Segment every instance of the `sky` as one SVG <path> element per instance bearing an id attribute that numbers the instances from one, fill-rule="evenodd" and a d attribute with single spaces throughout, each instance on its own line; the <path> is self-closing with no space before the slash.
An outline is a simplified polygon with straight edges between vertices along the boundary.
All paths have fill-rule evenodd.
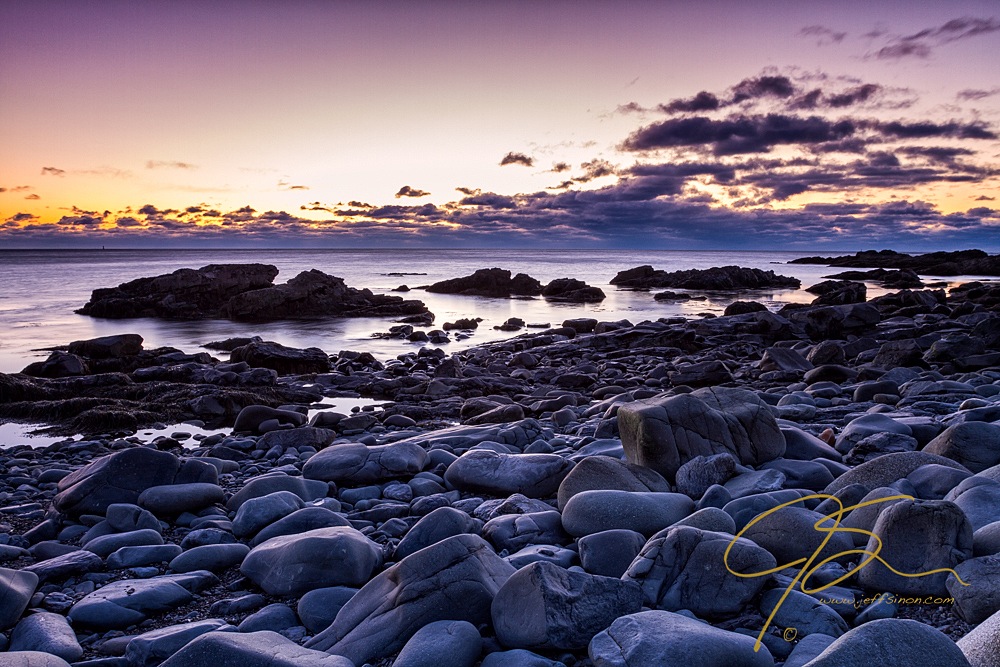
<path id="1" fill-rule="evenodd" d="M 864 1 L 547 2 L 262 0 L 185 2 L 0 0 L 0 248 L 451 247 L 857 250 L 876 247 L 918 251 L 978 247 L 1000 252 L 1000 7 L 993 1 Z"/>

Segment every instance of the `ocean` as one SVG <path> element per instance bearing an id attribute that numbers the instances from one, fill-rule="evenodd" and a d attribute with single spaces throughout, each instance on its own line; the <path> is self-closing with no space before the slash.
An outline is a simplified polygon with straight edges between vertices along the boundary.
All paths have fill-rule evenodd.
<path id="1" fill-rule="evenodd" d="M 171 346 L 190 353 L 202 351 L 205 343 L 230 337 L 256 335 L 294 347 L 316 346 L 332 354 L 346 349 L 370 352 L 382 360 L 419 348 L 419 343 L 371 338 L 372 333 L 385 331 L 394 324 L 391 318 L 327 319 L 248 324 L 224 320 L 168 321 L 154 319 L 104 320 L 75 314 L 95 288 L 111 287 L 132 279 L 215 263 L 269 262 L 281 270 L 275 282 L 284 282 L 303 270 L 316 269 L 344 278 L 348 285 L 386 294 L 403 283 L 413 288 L 449 278 L 467 275 L 480 268 L 499 267 L 529 274 L 544 283 L 562 277 L 578 278 L 603 289 L 609 298 L 598 304 L 559 304 L 540 299 L 514 300 L 432 294 L 416 288 L 402 297 L 423 300 L 437 317 L 433 329 L 461 317 L 483 317 L 473 337 L 443 345 L 448 352 L 518 334 L 493 329 L 512 316 L 530 323 L 559 325 L 563 320 L 576 317 L 638 321 L 677 316 L 694 317 L 701 313 L 720 313 L 736 298 L 760 300 L 773 310 L 788 302 L 810 302 L 815 296 L 801 290 L 767 290 L 751 294 L 708 294 L 708 300 L 667 303 L 655 302 L 651 292 L 619 290 L 608 283 L 618 271 L 644 264 L 667 270 L 736 265 L 766 269 L 799 278 L 804 289 L 838 270 L 823 266 L 786 264 L 807 252 L 579 250 L 505 250 L 496 249 L 242 250 L 174 250 L 0 251 L 0 372 L 17 372 L 30 363 L 47 357 L 46 349 L 76 340 L 120 333 L 140 333 L 146 347 Z M 869 299 L 885 291 L 869 284 Z M 972 276 L 947 279 L 952 283 L 972 280 Z"/>

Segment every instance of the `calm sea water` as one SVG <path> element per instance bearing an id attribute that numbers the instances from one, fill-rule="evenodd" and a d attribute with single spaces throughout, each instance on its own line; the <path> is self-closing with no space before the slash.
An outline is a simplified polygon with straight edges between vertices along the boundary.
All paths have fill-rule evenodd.
<path id="1" fill-rule="evenodd" d="M 383 359 L 418 349 L 418 344 L 403 341 L 371 339 L 371 333 L 387 330 L 393 323 L 390 318 L 336 319 L 249 324 L 218 320 L 187 322 L 149 319 L 101 320 L 73 313 L 88 300 L 92 289 L 113 286 L 132 279 L 215 263 L 267 262 L 281 269 L 276 282 L 283 282 L 301 271 L 314 268 L 344 278 L 348 285 L 386 294 L 402 283 L 413 287 L 472 273 L 476 269 L 495 266 L 531 275 L 543 282 L 562 277 L 575 277 L 602 288 L 609 297 L 602 303 L 583 305 L 553 304 L 541 299 L 511 300 L 431 294 L 415 288 L 403 297 L 423 300 L 436 315 L 435 327 L 460 317 L 483 317 L 483 321 L 473 337 L 445 345 L 449 351 L 513 335 L 492 329 L 510 317 L 519 317 L 530 323 L 560 323 L 567 318 L 588 316 L 608 320 L 628 319 L 634 322 L 670 316 L 694 316 L 703 312 L 720 313 L 736 296 L 715 294 L 707 300 L 673 304 L 654 302 L 651 293 L 618 290 L 608 283 L 618 271 L 646 263 L 667 271 L 734 264 L 765 269 L 800 278 L 804 288 L 821 280 L 823 275 L 836 271 L 828 267 L 784 264 L 803 253 L 715 251 L 614 251 L 448 250 L 374 249 L 370 250 L 0 251 L 0 372 L 15 372 L 48 354 L 40 348 L 66 344 L 75 340 L 132 331 L 143 336 L 146 347 L 171 346 L 190 352 L 201 351 L 203 343 L 235 336 L 256 335 L 296 347 L 316 346 L 332 353 L 346 349 L 369 351 Z M 802 290 L 770 290 L 752 295 L 774 309 L 787 302 L 808 302 L 814 297 Z M 883 292 L 869 285 L 869 297 Z"/>

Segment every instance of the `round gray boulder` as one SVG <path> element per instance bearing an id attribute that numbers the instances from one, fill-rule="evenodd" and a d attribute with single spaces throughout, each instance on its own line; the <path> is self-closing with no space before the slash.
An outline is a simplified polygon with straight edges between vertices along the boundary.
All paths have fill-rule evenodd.
<path id="1" fill-rule="evenodd" d="M 595 667 L 656 667 L 674 665 L 689 667 L 774 667 L 774 661 L 766 647 L 761 646 L 758 652 L 754 650 L 755 641 L 752 637 L 719 629 L 688 617 L 666 611 L 645 611 L 618 618 L 604 631 L 595 636 L 588 647 L 588 653 Z"/>
<path id="2" fill-rule="evenodd" d="M 623 446 L 628 461 L 651 468 L 672 481 L 681 465 L 700 455 L 707 456 L 728 452 L 743 464 L 755 466 L 783 455 L 785 448 L 784 438 L 769 407 L 754 394 L 745 390 L 720 387 L 706 387 L 687 394 L 653 398 L 622 405 L 617 413 Z"/>
<path id="3" fill-rule="evenodd" d="M 642 604 L 642 592 L 636 583 L 620 579 L 570 571 L 546 561 L 537 561 L 518 570 L 507 580 L 494 597 L 491 610 L 494 628 L 501 644 L 510 648 L 543 649 L 577 649 L 586 647 L 595 634 L 608 626 L 618 617 L 639 611 Z"/>
<path id="4" fill-rule="evenodd" d="M 935 628 L 913 620 L 891 619 L 881 619 L 868 622 L 842 635 L 818 656 L 806 664 L 805 667 L 869 667 L 876 665 L 883 667 L 969 667 L 969 663 L 953 641 Z"/>
<path id="5" fill-rule="evenodd" d="M 531 498 L 545 498 L 555 495 L 561 483 L 575 464 L 569 460 L 554 454 L 505 454 L 487 450 L 471 450 L 452 462 L 445 474 L 445 480 L 455 488 L 461 491 L 503 496 L 519 493 Z"/>
<path id="6" fill-rule="evenodd" d="M 866 548 L 868 552 L 879 554 L 879 558 L 899 572 L 912 575 L 955 566 L 972 556 L 972 527 L 962 510 L 952 502 L 913 500 L 897 503 L 887 508 L 879 515 Z M 916 577 L 902 576 L 890 570 L 877 559 L 859 568 L 858 582 L 867 588 L 904 595 L 924 596 L 931 595 L 947 596 L 945 583 L 949 574 L 945 572 Z"/>
<path id="7" fill-rule="evenodd" d="M 612 490 L 592 490 L 576 494 L 567 503 L 562 514 L 562 523 L 568 533 L 577 537 L 613 529 L 628 529 L 649 536 L 686 517 L 694 510 L 694 502 L 684 494 L 656 492 L 635 492 Z"/>
<path id="8" fill-rule="evenodd" d="M 300 595 L 314 589 L 341 585 L 358 586 L 367 582 L 372 573 L 382 562 L 381 548 L 354 528 L 344 527 L 333 527 L 313 530 L 301 534 L 275 537 L 254 548 L 243 560 L 240 571 L 268 594 L 279 596 Z"/>
<path id="9" fill-rule="evenodd" d="M 753 597 L 758 594 L 768 577 L 752 575 L 772 569 L 778 563 L 768 551 L 748 540 L 724 533 L 710 532 L 687 526 L 675 526 L 660 532 L 649 540 L 622 578 L 629 581 L 636 581 L 642 587 L 645 605 L 670 611 L 686 609 L 703 618 L 724 618 L 738 614 Z M 741 577 L 729 571 L 728 566 L 732 571 L 751 576 Z M 725 552 L 732 542 L 732 547 L 726 560 Z"/>

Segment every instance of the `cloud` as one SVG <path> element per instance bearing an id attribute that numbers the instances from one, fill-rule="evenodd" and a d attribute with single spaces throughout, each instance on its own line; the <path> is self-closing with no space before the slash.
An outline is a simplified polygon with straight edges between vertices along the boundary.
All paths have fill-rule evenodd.
<path id="1" fill-rule="evenodd" d="M 44 224 L 34 217 L 22 218 L 0 229 L 0 239 L 9 247 L 68 247 L 118 241 L 131 247 L 232 247 L 233 243 L 254 247 L 371 247 L 373 242 L 418 247 L 511 247 L 529 243 L 538 247 L 651 248 L 770 248 L 835 249 L 892 245 L 896 248 L 996 247 L 1000 211 L 984 206 L 949 215 L 919 198 L 870 203 L 814 203 L 792 210 L 719 206 L 705 193 L 663 195 L 664 190 L 676 191 L 688 177 L 739 180 L 739 173 L 716 163 L 693 163 L 685 165 L 635 165 L 622 173 L 619 182 L 595 190 L 529 193 L 510 197 L 485 192 L 478 203 L 463 206 L 407 205 L 383 206 L 317 221 L 280 211 L 254 212 L 245 207 L 214 218 L 184 221 L 168 216 L 142 220 L 129 216 L 114 218 L 79 214 Z M 761 161 L 754 169 L 774 168 L 778 161 Z M 782 192 L 792 192 L 797 188 L 789 181 Z"/>
<path id="2" fill-rule="evenodd" d="M 41 171 L 41 175 L 45 176 L 46 175 L 62 177 L 65 176 L 66 172 L 65 170 L 53 167 L 43 167 Z"/>
<path id="3" fill-rule="evenodd" d="M 38 219 L 38 216 L 30 213 L 20 212 L 6 219 L 6 222 L 10 222 L 17 223 L 36 220 Z"/>
<path id="4" fill-rule="evenodd" d="M 963 17 L 948 21 L 942 25 L 922 30 L 907 36 L 890 38 L 886 44 L 875 52 L 866 55 L 867 59 L 894 60 L 913 57 L 924 59 L 929 58 L 935 47 L 967 39 L 1000 31 L 1000 18 Z"/>
<path id="5" fill-rule="evenodd" d="M 878 124 L 878 128 L 884 133 L 891 136 L 906 139 L 919 138 L 942 137 L 965 139 L 996 139 L 998 135 L 981 122 L 965 123 L 954 121 L 943 123 L 938 123 L 927 121 L 910 122 L 896 121 Z"/>
<path id="6" fill-rule="evenodd" d="M 479 194 L 483 191 L 479 188 L 457 187 L 455 189 L 459 192 L 468 196 L 474 196 Z"/>
<path id="7" fill-rule="evenodd" d="M 73 170 L 72 173 L 82 175 L 121 178 L 132 178 L 132 173 L 131 171 L 109 166 L 102 166 L 93 168 L 77 170 Z"/>
<path id="8" fill-rule="evenodd" d="M 797 35 L 804 37 L 808 37 L 816 39 L 817 45 L 822 46 L 837 43 L 841 43 L 847 36 L 847 32 L 837 31 L 822 25 L 810 25 L 802 28 Z"/>
<path id="9" fill-rule="evenodd" d="M 605 159 L 596 158 L 592 160 L 581 164 L 580 167 L 584 172 L 584 174 L 574 179 L 577 183 L 585 183 L 598 178 L 616 174 L 616 167 Z"/>
<path id="10" fill-rule="evenodd" d="M 616 109 L 616 113 L 623 114 L 640 113 L 644 113 L 648 110 L 634 101 L 619 105 Z"/>
<path id="11" fill-rule="evenodd" d="M 149 160 L 146 163 L 146 169 L 160 169 L 165 168 L 170 169 L 193 170 L 198 168 L 197 165 L 191 163 L 179 161 Z"/>
<path id="12" fill-rule="evenodd" d="M 814 144 L 834 141 L 848 137 L 857 131 L 856 125 L 849 120 L 832 121 L 818 116 L 801 117 L 778 114 L 749 116 L 739 115 L 720 120 L 715 120 L 702 116 L 666 120 L 641 128 L 628 137 L 622 145 L 623 150 L 638 152 L 677 147 L 711 147 L 716 155 L 725 155 L 770 151 L 775 146 L 785 144 Z"/>
<path id="13" fill-rule="evenodd" d="M 277 186 L 279 190 L 288 191 L 294 191 L 298 190 L 303 191 L 307 191 L 311 189 L 308 186 L 302 185 L 293 185 L 288 182 L 284 180 L 278 180 Z"/>
<path id="14" fill-rule="evenodd" d="M 881 91 L 881 86 L 875 84 L 867 83 L 856 87 L 838 94 L 827 96 L 827 106 L 834 108 L 841 108 L 850 106 L 867 101 Z"/>
<path id="15" fill-rule="evenodd" d="M 775 76 L 765 75 L 758 77 L 745 79 L 734 87 L 731 103 L 739 103 L 744 101 L 766 97 L 788 98 L 796 92 L 796 85 L 786 76 L 781 75 Z"/>
<path id="16" fill-rule="evenodd" d="M 994 197 L 984 195 L 980 195 L 980 196 L 976 198 L 976 201 L 995 201 L 996 198 Z"/>
<path id="17" fill-rule="evenodd" d="M 512 209 L 516 207 L 516 203 L 515 199 L 511 197 L 490 192 L 486 192 L 464 198 L 457 203 L 464 206 L 476 206 L 497 209 Z"/>
<path id="18" fill-rule="evenodd" d="M 395 197 L 398 198 L 408 197 L 417 198 L 430 195 L 429 192 L 413 188 L 409 185 L 405 185 L 396 192 Z"/>
<path id="19" fill-rule="evenodd" d="M 853 106 L 893 109 L 910 107 L 915 101 L 915 95 L 908 89 L 886 87 L 882 85 L 846 77 L 830 77 L 820 73 L 801 71 L 793 68 L 786 74 L 770 68 L 757 76 L 746 78 L 723 92 L 702 91 L 689 98 L 678 98 L 656 106 L 656 110 L 671 115 L 709 113 L 738 105 L 747 113 L 752 108 L 764 107 L 768 111 L 790 110 L 843 109 Z M 620 113 L 645 112 L 650 111 L 634 103 L 618 108 Z"/>
<path id="20" fill-rule="evenodd" d="M 503 166 L 514 164 L 530 167 L 534 165 L 534 159 L 531 157 L 525 154 L 517 152 L 508 152 L 502 159 L 499 164 Z"/>
<path id="21" fill-rule="evenodd" d="M 981 89 L 965 89 L 956 93 L 956 99 L 963 101 L 976 101 L 1000 94 L 1000 87 L 995 87 L 987 90 Z"/>
<path id="22" fill-rule="evenodd" d="M 27 195 L 23 198 L 26 200 L 39 200 L 42 198 L 38 195 L 33 193 L 28 195 Z"/>
<path id="23" fill-rule="evenodd" d="M 723 104 L 716 95 L 702 90 L 693 97 L 689 99 L 676 99 L 661 107 L 662 110 L 668 113 L 685 112 L 713 111 L 719 109 Z"/>

